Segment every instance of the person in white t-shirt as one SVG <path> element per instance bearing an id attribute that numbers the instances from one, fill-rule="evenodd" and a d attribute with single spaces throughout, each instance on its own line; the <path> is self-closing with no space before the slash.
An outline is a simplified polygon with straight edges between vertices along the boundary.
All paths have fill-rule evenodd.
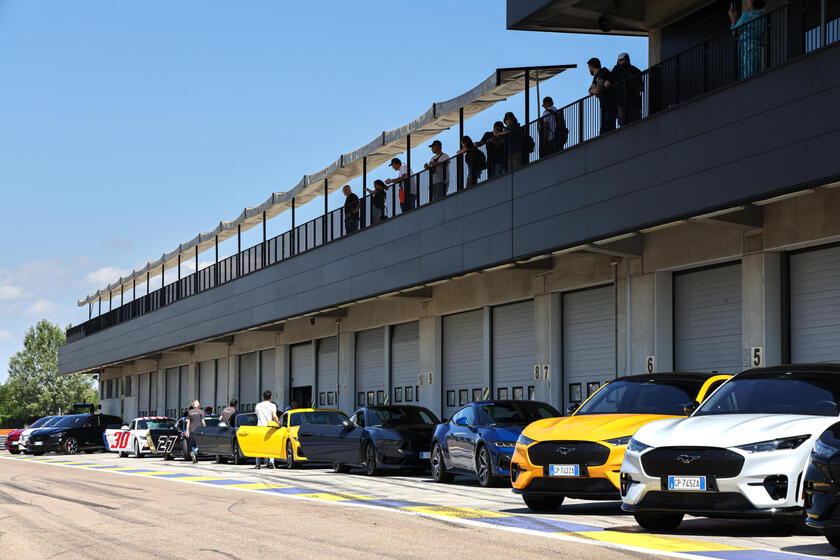
<path id="1" fill-rule="evenodd" d="M 269 422 L 273 421 L 279 424 L 276 405 L 271 401 L 272 393 L 270 390 L 265 390 L 263 393 L 264 400 L 255 406 L 255 411 L 257 418 L 257 426 L 268 426 Z M 257 457 L 255 469 L 260 469 L 264 461 L 269 469 L 274 467 L 274 459 Z"/>
<path id="2" fill-rule="evenodd" d="M 567 130 L 563 113 L 556 108 L 552 98 L 547 96 L 543 100 L 543 105 L 544 110 L 541 116 L 540 123 L 540 158 L 549 155 L 563 148 L 565 141 L 565 137 Z"/>
<path id="3" fill-rule="evenodd" d="M 431 184 L 430 201 L 434 201 L 439 200 L 445 197 L 449 184 L 449 156 L 442 151 L 442 144 L 440 140 L 434 140 L 429 146 L 432 151 L 433 155 L 429 163 L 425 164 L 425 169 L 430 170 L 431 176 L 430 182 Z"/>
<path id="4" fill-rule="evenodd" d="M 403 164 L 399 158 L 392 158 L 390 165 L 400 175 L 394 179 L 387 179 L 385 182 L 389 185 L 399 183 L 399 187 L 402 191 L 399 196 L 402 213 L 417 207 L 417 195 L 416 180 L 411 178 L 411 170 L 407 164 Z"/>

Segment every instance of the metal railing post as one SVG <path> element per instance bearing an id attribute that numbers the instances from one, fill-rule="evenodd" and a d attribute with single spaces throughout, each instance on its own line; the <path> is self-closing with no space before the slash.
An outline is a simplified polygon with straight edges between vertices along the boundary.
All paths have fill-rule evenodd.
<path id="1" fill-rule="evenodd" d="M 236 258 L 237 268 L 237 278 L 242 277 L 241 247 L 241 225 L 242 224 L 238 225 L 237 238 L 237 254 Z"/>
<path id="2" fill-rule="evenodd" d="M 193 278 L 193 293 L 198 293 L 198 287 L 199 265 L 199 256 L 198 258 L 199 252 L 198 245 L 196 245 L 195 250 L 195 270 Z"/>
<path id="3" fill-rule="evenodd" d="M 581 144 L 583 141 L 584 117 L 584 103 L 586 98 L 578 101 L 578 144 Z"/>
<path id="4" fill-rule="evenodd" d="M 327 243 L 327 223 L 326 221 L 328 216 L 328 179 L 324 178 L 324 214 L 322 228 L 322 245 Z"/>
<path id="5" fill-rule="evenodd" d="M 180 246 L 179 251 L 177 258 L 177 270 L 176 293 L 175 298 L 177 302 L 177 300 L 181 299 L 181 259 Z"/>
<path id="6" fill-rule="evenodd" d="M 296 255 L 297 251 L 296 243 L 297 241 L 296 237 L 295 220 L 295 212 L 296 200 L 293 196 L 291 207 L 291 228 L 290 251 L 290 256 Z"/>
<path id="7" fill-rule="evenodd" d="M 464 189 L 464 160 L 465 154 L 460 154 L 457 160 L 457 172 L 458 176 L 456 189 L 460 191 Z M 458 150 L 461 150 L 461 142 L 464 136 L 464 111 L 462 106 L 459 110 L 459 143 Z"/>
<path id="8" fill-rule="evenodd" d="M 367 158 L 365 155 L 363 158 L 363 169 L 362 182 L 363 188 L 359 211 L 360 215 L 360 228 L 366 228 L 366 208 L 367 190 L 366 192 L 367 184 Z"/>
<path id="9" fill-rule="evenodd" d="M 263 219 L 263 239 L 261 253 L 261 268 L 266 266 L 267 254 L 267 234 L 266 215 L 266 211 L 263 211 L 262 215 Z"/>
<path id="10" fill-rule="evenodd" d="M 219 253 L 218 238 L 218 234 L 215 238 L 215 255 L 214 286 L 218 286 L 220 278 L 219 263 Z"/>

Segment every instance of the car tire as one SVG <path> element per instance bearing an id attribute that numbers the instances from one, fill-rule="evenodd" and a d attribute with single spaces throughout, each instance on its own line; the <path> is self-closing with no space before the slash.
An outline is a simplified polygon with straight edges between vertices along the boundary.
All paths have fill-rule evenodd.
<path id="1" fill-rule="evenodd" d="M 42 451 L 33 451 L 30 453 L 34 456 L 39 456 L 44 455 L 44 452 Z"/>
<path id="2" fill-rule="evenodd" d="M 294 460 L 294 454 L 293 445 L 291 441 L 292 440 L 288 440 L 286 446 L 286 455 L 285 462 L 286 468 L 290 469 L 294 469 L 298 466 Z"/>
<path id="3" fill-rule="evenodd" d="M 444 483 L 451 482 L 454 478 L 452 474 L 447 471 L 441 445 L 439 443 L 435 443 L 431 453 L 431 469 L 433 480 L 438 483 Z"/>
<path id="4" fill-rule="evenodd" d="M 840 529 L 832 528 L 824 529 L 824 533 L 827 540 L 834 548 L 840 550 Z"/>
<path id="5" fill-rule="evenodd" d="M 9 450 L 10 453 L 14 455 L 20 454 L 21 453 L 20 450 Z"/>
<path id="6" fill-rule="evenodd" d="M 557 511 L 564 501 L 565 496 L 547 496 L 523 494 L 523 500 L 527 507 L 535 512 L 553 512 Z"/>
<path id="7" fill-rule="evenodd" d="M 376 449 L 372 443 L 368 443 L 365 448 L 365 452 L 364 473 L 368 476 L 375 476 L 379 474 L 379 470 L 377 462 Z"/>
<path id="8" fill-rule="evenodd" d="M 182 443 L 182 454 L 185 461 L 191 462 L 191 451 L 189 445 L 189 444 L 185 438 Z"/>
<path id="9" fill-rule="evenodd" d="M 480 446 L 476 455 L 476 472 L 480 486 L 487 488 L 497 486 L 498 484 L 498 478 L 493 475 L 493 471 L 492 458 L 486 445 Z"/>
<path id="10" fill-rule="evenodd" d="M 233 465 L 239 465 L 243 464 L 247 461 L 243 456 L 239 447 L 238 442 L 235 441 L 233 448 Z"/>
<path id="11" fill-rule="evenodd" d="M 165 453 L 164 458 L 165 461 L 169 461 L 174 460 L 174 457 L 170 454 L 166 454 Z"/>
<path id="12" fill-rule="evenodd" d="M 135 439 L 133 447 L 133 454 L 135 458 L 142 458 L 145 456 L 144 455 L 140 450 L 138 441 Z"/>
<path id="13" fill-rule="evenodd" d="M 215 462 L 218 464 L 227 464 L 228 462 L 228 458 L 219 454 L 216 454 L 215 458 Z"/>
<path id="14" fill-rule="evenodd" d="M 659 513 L 637 512 L 634 517 L 638 525 L 647 530 L 654 531 L 668 531 L 676 529 L 680 524 L 684 518 L 684 514 L 678 513 Z"/>
<path id="15" fill-rule="evenodd" d="M 350 471 L 350 467 L 347 465 L 342 463 L 336 462 L 334 462 L 332 466 L 334 474 L 335 473 L 343 473 L 341 474 L 347 473 Z"/>
<path id="16" fill-rule="evenodd" d="M 74 437 L 71 436 L 66 439 L 62 447 L 64 454 L 70 455 L 74 455 L 79 453 L 79 447 L 78 440 Z"/>
<path id="17" fill-rule="evenodd" d="M 84 453 L 87 454 L 91 454 L 96 452 L 96 450 L 91 449 L 89 450 L 84 450 Z"/>

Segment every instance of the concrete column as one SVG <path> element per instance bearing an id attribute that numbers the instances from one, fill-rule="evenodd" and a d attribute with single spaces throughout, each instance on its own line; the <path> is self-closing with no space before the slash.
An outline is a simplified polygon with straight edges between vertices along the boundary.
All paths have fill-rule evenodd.
<path id="1" fill-rule="evenodd" d="M 549 333 L 548 344 L 549 351 L 548 362 L 550 370 L 549 387 L 549 403 L 563 413 L 564 391 L 565 386 L 564 382 L 562 336 L 562 293 L 550 293 L 548 305 L 549 306 L 548 329 Z"/>
<path id="2" fill-rule="evenodd" d="M 230 345 L 228 348 L 228 383 L 227 394 L 223 400 L 226 404 L 231 398 L 235 398 L 242 403 L 243 400 L 239 394 L 239 362 L 238 355 L 234 354 Z"/>
<path id="3" fill-rule="evenodd" d="M 274 381 L 271 385 L 276 396 L 276 402 L 284 408 L 289 406 L 290 398 L 290 370 L 289 345 L 282 344 L 275 347 Z"/>
<path id="4" fill-rule="evenodd" d="M 165 406 L 166 408 L 166 390 L 167 384 L 166 373 L 166 369 L 159 367 L 157 371 L 157 392 L 156 401 L 153 409 L 156 410 L 158 415 L 165 415 L 166 413 Z"/>
<path id="5" fill-rule="evenodd" d="M 483 314 L 483 365 L 482 388 L 483 395 L 488 392 L 492 393 L 493 383 L 492 360 L 492 307 L 488 306 L 484 306 L 482 310 Z M 472 399 L 474 395 L 470 394 L 468 398 Z"/>
<path id="6" fill-rule="evenodd" d="M 654 342 L 655 372 L 668 372 L 674 370 L 673 341 L 673 278 L 671 272 L 663 271 L 654 272 Z"/>
<path id="7" fill-rule="evenodd" d="M 341 332 L 338 339 L 339 357 L 339 383 L 340 389 L 338 397 L 338 407 L 347 414 L 351 414 L 357 409 L 355 374 L 355 332 Z"/>
<path id="8" fill-rule="evenodd" d="M 770 252 L 745 255 L 741 260 L 742 278 L 742 331 L 743 361 L 742 365 L 745 369 L 754 366 L 752 349 L 758 347 L 762 348 L 762 366 L 779 365 L 782 360 L 782 279 L 781 253 Z"/>
<path id="9" fill-rule="evenodd" d="M 385 404 L 392 404 L 392 371 L 391 348 L 391 342 L 393 330 L 393 325 L 387 325 L 383 328 L 384 336 L 384 377 L 385 399 Z"/>
<path id="10" fill-rule="evenodd" d="M 316 338 L 311 341 L 312 364 L 313 376 L 313 380 L 311 402 L 309 406 L 316 408 L 318 405 L 318 347 L 319 342 Z M 299 403 L 303 406 L 308 406 L 303 403 Z"/>
<path id="11" fill-rule="evenodd" d="M 424 383 L 420 388 L 419 403 L 439 416 L 442 412 L 443 397 L 442 386 L 442 319 L 439 315 L 432 317 L 423 317 L 419 319 L 419 336 L 420 372 L 424 374 Z M 432 381 L 429 385 L 429 373 L 431 373 Z"/>
<path id="12" fill-rule="evenodd" d="M 552 305 L 556 294 L 541 294 L 534 297 L 534 318 L 535 348 L 534 365 L 548 364 L 550 374 L 557 372 L 552 363 L 552 353 L 553 337 L 558 333 L 552 327 L 553 312 Z M 540 368 L 540 380 L 534 380 L 535 386 L 535 396 L 536 400 L 552 403 L 551 389 L 552 387 L 550 379 L 546 380 L 542 374 L 542 368 Z"/>
<path id="13" fill-rule="evenodd" d="M 182 396 L 182 401 L 186 402 L 200 397 L 199 390 L 199 363 L 196 361 L 191 361 L 188 365 L 188 388 L 189 394 L 185 396 Z M 204 408 L 209 405 L 215 407 L 215 403 L 206 403 L 202 402 L 201 404 Z"/>

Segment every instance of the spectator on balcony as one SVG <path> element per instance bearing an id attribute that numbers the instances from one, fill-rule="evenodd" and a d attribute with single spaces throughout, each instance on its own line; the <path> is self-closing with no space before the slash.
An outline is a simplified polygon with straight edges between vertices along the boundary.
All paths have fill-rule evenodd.
<path id="1" fill-rule="evenodd" d="M 489 179 L 502 174 L 506 171 L 507 159 L 506 154 L 507 150 L 506 146 L 507 140 L 504 134 L 504 123 L 500 121 L 496 121 L 493 126 L 493 130 L 485 133 L 480 141 L 479 146 L 486 146 L 487 154 L 487 159 L 488 173 Z"/>
<path id="2" fill-rule="evenodd" d="M 392 158 L 390 165 L 400 175 L 394 179 L 388 179 L 385 181 L 388 185 L 392 184 L 399 183 L 399 189 L 400 203 L 402 212 L 408 211 L 416 207 L 417 192 L 416 189 L 416 181 L 411 178 L 411 171 L 407 164 L 403 164 L 399 158 Z"/>
<path id="3" fill-rule="evenodd" d="M 641 96 L 644 89 L 644 82 L 639 69 L 631 64 L 629 53 L 619 53 L 616 65 L 611 72 L 611 78 L 614 82 L 617 96 L 617 114 L 619 127 L 641 119 L 642 107 L 642 100 Z"/>
<path id="4" fill-rule="evenodd" d="M 345 195 L 344 212 L 344 219 L 345 231 L 347 234 L 355 232 L 359 229 L 360 219 L 360 208 L 359 199 L 352 191 L 350 185 L 345 185 L 342 190 L 343 194 Z"/>
<path id="5" fill-rule="evenodd" d="M 615 90 L 612 86 L 614 82 L 610 73 L 607 69 L 602 67 L 600 60 L 597 58 L 592 58 L 587 62 L 590 73 L 593 77 L 592 83 L 589 89 L 589 93 L 596 96 L 599 100 L 600 108 L 600 134 L 616 129 L 616 113 L 617 112 Z"/>
<path id="6" fill-rule="evenodd" d="M 430 196 L 431 201 L 439 200 L 445 197 L 449 184 L 449 155 L 442 151 L 442 144 L 440 140 L 434 140 L 429 146 L 433 154 L 431 160 L 423 166 L 426 170 L 430 170 L 430 183 L 431 187 Z"/>
<path id="7" fill-rule="evenodd" d="M 465 186 L 469 187 L 477 183 L 483 170 L 487 168 L 487 159 L 482 151 L 477 147 L 469 136 L 464 136 L 461 140 L 461 148 L 456 155 L 464 154 L 464 160 L 467 166 L 468 174 Z"/>
<path id="8" fill-rule="evenodd" d="M 527 134 L 527 130 L 522 127 L 512 112 L 507 112 L 504 117 L 507 153 L 507 169 L 512 170 L 528 162 L 528 155 L 533 149 L 533 139 Z"/>
<path id="9" fill-rule="evenodd" d="M 557 151 L 563 149 L 568 137 L 568 131 L 563 113 L 556 108 L 552 98 L 548 96 L 543 99 L 542 105 L 544 109 L 540 121 L 539 131 L 540 133 L 540 158 L 544 157 Z"/>
<path id="10" fill-rule="evenodd" d="M 376 180 L 374 183 L 375 190 L 365 188 L 366 192 L 371 194 L 371 225 L 375 225 L 378 224 L 385 219 L 385 211 L 387 192 L 386 184 L 381 180 Z"/>
<path id="11" fill-rule="evenodd" d="M 729 16 L 733 33 L 738 39 L 739 59 L 739 75 L 740 79 L 747 78 L 760 71 L 762 66 L 761 55 L 765 31 L 765 22 L 763 10 L 766 4 L 765 0 L 747 0 L 747 10 L 738 18 L 733 4 L 729 11 Z"/>

